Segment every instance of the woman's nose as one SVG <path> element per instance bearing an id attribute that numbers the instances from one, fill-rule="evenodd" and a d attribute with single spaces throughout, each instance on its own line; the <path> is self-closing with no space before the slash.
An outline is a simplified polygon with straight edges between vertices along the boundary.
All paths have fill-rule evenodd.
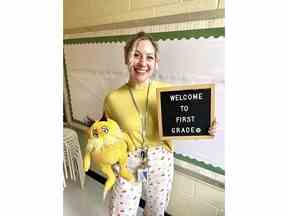
<path id="1" fill-rule="evenodd" d="M 146 63 L 145 57 L 141 57 L 139 61 L 139 64 L 143 65 L 147 64 Z"/>

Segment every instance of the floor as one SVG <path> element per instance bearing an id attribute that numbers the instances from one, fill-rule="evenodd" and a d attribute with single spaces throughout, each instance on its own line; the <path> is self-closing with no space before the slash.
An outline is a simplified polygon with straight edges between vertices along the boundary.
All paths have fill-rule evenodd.
<path id="1" fill-rule="evenodd" d="M 63 192 L 63 216 L 104 216 L 103 209 L 102 192 L 103 194 L 103 185 L 92 178 L 86 175 L 85 184 L 84 188 L 82 190 L 78 183 L 71 182 L 67 182 L 67 185 Z M 142 216 L 143 212 L 140 207 L 138 210 L 137 216 Z"/>

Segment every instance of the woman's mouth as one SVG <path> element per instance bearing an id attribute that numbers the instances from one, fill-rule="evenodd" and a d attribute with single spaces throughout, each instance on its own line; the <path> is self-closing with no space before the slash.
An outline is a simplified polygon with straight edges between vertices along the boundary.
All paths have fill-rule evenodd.
<path id="1" fill-rule="evenodd" d="M 135 68 L 134 67 L 134 71 L 139 74 L 143 74 L 147 72 L 147 69 Z"/>

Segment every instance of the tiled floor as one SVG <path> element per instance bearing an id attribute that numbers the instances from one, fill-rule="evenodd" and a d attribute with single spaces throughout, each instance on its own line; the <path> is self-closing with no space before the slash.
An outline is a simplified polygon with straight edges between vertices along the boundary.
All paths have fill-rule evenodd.
<path id="1" fill-rule="evenodd" d="M 79 184 L 72 182 L 68 182 L 66 187 L 63 192 L 63 216 L 105 216 L 103 212 L 103 200 L 102 202 L 103 185 L 90 177 L 86 175 L 85 186 L 81 191 Z M 140 207 L 136 216 L 142 216 L 142 210 Z"/>

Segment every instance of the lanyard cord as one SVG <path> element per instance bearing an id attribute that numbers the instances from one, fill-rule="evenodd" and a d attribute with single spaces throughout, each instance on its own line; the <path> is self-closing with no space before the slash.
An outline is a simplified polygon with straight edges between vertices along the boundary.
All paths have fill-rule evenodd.
<path id="1" fill-rule="evenodd" d="M 137 105 L 135 97 L 132 91 L 132 90 L 128 84 L 128 86 L 129 92 L 133 102 L 134 106 L 136 110 L 139 115 L 141 123 L 141 127 L 142 145 L 142 150 L 145 146 L 145 139 L 146 135 L 147 121 L 148 110 L 149 98 L 149 94 L 151 82 L 150 80 L 149 83 L 146 96 L 146 105 L 144 119 L 143 117 L 140 110 L 138 105 Z"/>

